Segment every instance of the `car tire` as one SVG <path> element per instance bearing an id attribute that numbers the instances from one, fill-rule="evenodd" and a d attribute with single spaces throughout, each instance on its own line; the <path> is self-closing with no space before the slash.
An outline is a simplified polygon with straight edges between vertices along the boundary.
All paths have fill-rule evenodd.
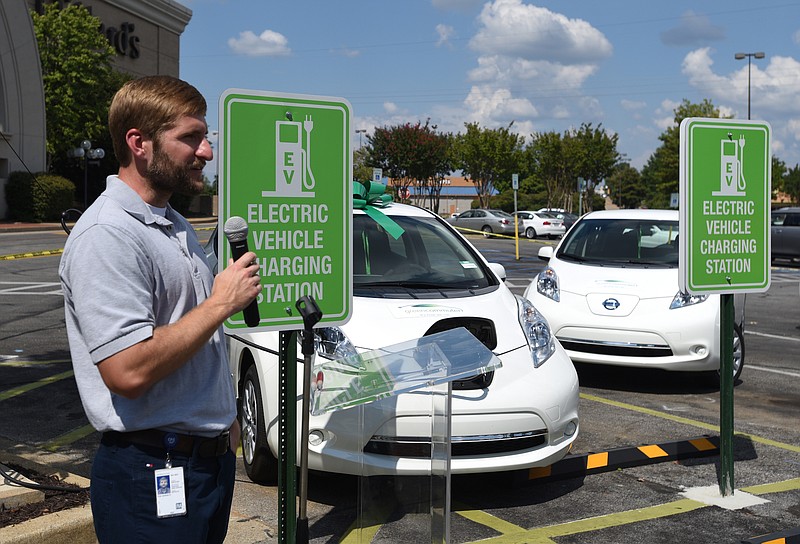
<path id="1" fill-rule="evenodd" d="M 525 232 L 526 238 L 530 239 L 534 239 L 537 237 L 537 233 L 533 227 L 528 227 Z"/>
<path id="2" fill-rule="evenodd" d="M 248 476 L 253 482 L 272 485 L 277 483 L 278 475 L 278 464 L 270 449 L 267 441 L 264 408 L 257 369 L 255 365 L 250 365 L 247 370 L 241 387 L 239 407 L 239 416 L 242 434 L 242 445 L 244 466 Z"/>
<path id="3" fill-rule="evenodd" d="M 491 227 L 487 225 L 481 229 L 485 238 L 489 238 L 492 236 L 493 232 Z"/>
<path id="4" fill-rule="evenodd" d="M 743 370 L 745 358 L 745 343 L 742 326 L 739 324 L 734 324 L 733 353 L 733 380 L 734 386 L 739 380 Z M 707 372 L 709 384 L 717 389 L 720 384 L 720 372 L 717 370 Z"/>

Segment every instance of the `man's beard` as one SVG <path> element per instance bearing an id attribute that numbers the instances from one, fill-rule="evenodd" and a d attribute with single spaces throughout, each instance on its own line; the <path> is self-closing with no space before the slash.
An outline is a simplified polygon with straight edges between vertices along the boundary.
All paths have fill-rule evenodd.
<path id="1" fill-rule="evenodd" d="M 190 173 L 194 165 L 182 165 L 175 162 L 162 150 L 158 142 L 154 142 L 153 149 L 153 158 L 146 171 L 146 176 L 153 188 L 166 192 L 175 193 L 191 196 L 202 193 L 202 186 L 194 182 L 191 177 Z"/>

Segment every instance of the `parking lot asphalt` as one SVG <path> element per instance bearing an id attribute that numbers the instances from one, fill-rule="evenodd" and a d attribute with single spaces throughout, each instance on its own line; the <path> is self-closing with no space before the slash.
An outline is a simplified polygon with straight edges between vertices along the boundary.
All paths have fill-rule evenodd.
<path id="1" fill-rule="evenodd" d="M 722 498 L 720 490 L 719 426 L 695 419 L 664 405 L 660 410 L 626 401 L 624 391 L 594 391 L 581 393 L 581 428 L 579 438 L 569 456 L 554 466 L 522 472 L 453 477 L 450 542 L 543 543 L 709 542 L 714 543 L 800 543 L 800 443 L 797 430 L 789 436 L 775 435 L 745 421 L 737 421 L 734 442 L 734 494 Z M 402 482 L 391 483 L 394 494 L 386 494 L 385 516 L 359 528 L 356 522 L 358 480 L 352 477 L 313 473 L 309 482 L 309 523 L 310 543 L 426 541 L 425 507 L 408 510 L 408 501 L 402 500 Z M 253 484 L 246 476 L 240 460 L 228 544 L 278 543 L 277 488 Z M 40 462 L 84 473 L 91 460 L 76 454 L 55 454 L 0 439 L 0 463 L 4 452 L 27 456 Z M 56 542 L 56 535 L 26 535 L 16 530 L 11 538 L 0 534 L 0 542 Z M 606 422 L 614 422 L 614 436 L 608 434 Z M 642 443 L 641 436 L 658 437 Z M 80 515 L 91 521 L 85 508 Z M 9 228 L 43 228 L 17 225 Z M 57 223 L 46 228 L 61 229 Z"/>

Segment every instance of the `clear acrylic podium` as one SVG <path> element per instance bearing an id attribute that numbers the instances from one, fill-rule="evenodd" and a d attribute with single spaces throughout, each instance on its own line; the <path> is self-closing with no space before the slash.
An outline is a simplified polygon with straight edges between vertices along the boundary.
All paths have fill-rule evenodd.
<path id="1" fill-rule="evenodd" d="M 334 361 L 318 359 L 312 372 L 311 413 L 315 415 L 342 410 L 354 410 L 354 433 L 358 433 L 362 444 L 370 444 L 369 452 L 361 451 L 356 520 L 347 539 L 363 543 L 394 541 L 392 524 L 402 524 L 403 540 L 418 542 L 449 543 L 450 506 L 451 416 L 452 382 L 489 372 L 501 366 L 501 360 L 464 328 L 458 328 Z M 378 428 L 385 428 L 387 417 L 392 421 L 402 415 L 415 418 L 414 436 L 377 436 Z M 388 452 L 409 458 L 406 468 L 415 475 L 396 476 L 384 465 Z M 404 413 L 386 413 L 403 404 Z M 411 405 L 413 414 L 406 412 Z"/>

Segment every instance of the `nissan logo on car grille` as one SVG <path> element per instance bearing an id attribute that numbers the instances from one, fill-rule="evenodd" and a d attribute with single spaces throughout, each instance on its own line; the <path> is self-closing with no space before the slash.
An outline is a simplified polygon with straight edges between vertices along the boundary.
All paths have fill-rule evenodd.
<path id="1" fill-rule="evenodd" d="M 615 310 L 620 306 L 620 302 L 617 299 L 613 298 L 609 298 L 605 300 L 604 300 L 602 304 L 605 309 L 610 310 Z"/>

